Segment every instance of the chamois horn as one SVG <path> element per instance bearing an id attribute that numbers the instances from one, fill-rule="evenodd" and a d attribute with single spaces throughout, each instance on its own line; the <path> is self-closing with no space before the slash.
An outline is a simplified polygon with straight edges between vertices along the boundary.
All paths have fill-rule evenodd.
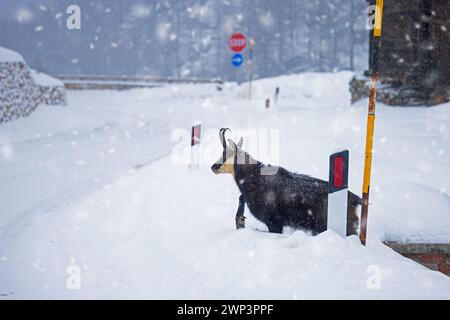
<path id="1" fill-rule="evenodd" d="M 227 146 L 225 135 L 226 132 L 229 131 L 231 132 L 232 131 L 228 128 L 222 128 L 221 130 L 220 128 L 219 134 L 220 140 L 223 146 L 224 150 L 226 150 Z"/>

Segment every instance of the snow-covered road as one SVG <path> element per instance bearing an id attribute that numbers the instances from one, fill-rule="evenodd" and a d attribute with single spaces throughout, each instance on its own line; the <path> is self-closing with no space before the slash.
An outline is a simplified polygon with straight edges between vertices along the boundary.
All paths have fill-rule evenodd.
<path id="1" fill-rule="evenodd" d="M 103 94 L 93 92 L 87 95 L 80 92 L 71 92 L 70 99 L 76 103 L 72 103 L 66 108 L 46 108 L 35 114 L 32 121 L 23 125 L 9 124 L 2 128 L 1 145 L 4 163 L 0 168 L 0 187 L 4 196 L 1 204 L 3 208 L 7 208 L 0 217 L 0 224 L 2 239 L 25 221 L 30 214 L 42 213 L 52 207 L 75 199 L 103 185 L 116 180 L 119 176 L 134 166 L 139 165 L 169 154 L 170 144 L 163 138 L 169 134 L 171 129 L 167 120 L 159 119 L 156 114 L 151 117 L 142 104 L 136 103 L 132 110 L 123 107 L 125 101 L 115 92 L 106 93 L 112 100 L 96 103 Z M 15 128 L 8 130 L 8 126 Z"/>
<path id="2" fill-rule="evenodd" d="M 300 231 L 287 230 L 283 235 L 272 235 L 248 213 L 247 230 L 234 231 L 234 215 L 237 207 L 238 191 L 230 177 L 212 175 L 208 167 L 221 155 L 216 130 L 230 126 L 235 134 L 240 129 L 277 130 L 279 137 L 279 163 L 289 169 L 327 179 L 329 154 L 345 147 L 351 151 L 350 188 L 356 192 L 360 192 L 367 101 L 349 106 L 348 82 L 351 73 L 333 74 L 310 74 L 262 80 L 255 83 L 255 99 L 251 102 L 246 99 L 247 87 L 228 84 L 219 92 L 214 85 L 187 85 L 119 92 L 109 91 L 70 91 L 68 107 L 40 107 L 31 117 L 0 126 L 0 295 L 15 298 L 308 298 L 450 298 L 450 280 L 396 254 L 381 244 L 382 239 L 443 242 L 450 242 L 450 145 L 448 139 L 450 124 L 450 104 L 429 108 L 400 109 L 380 106 L 377 121 L 368 248 L 361 247 L 356 238 L 341 239 L 331 231 L 313 238 Z M 189 171 L 186 165 L 175 164 L 173 155 L 179 142 L 173 140 L 172 134 L 181 128 L 188 132 L 191 125 L 198 120 L 202 121 L 205 132 L 205 160 L 198 171 Z M 68 271 L 72 265 L 81 271 L 81 291 L 67 288 Z M 274 110 L 264 110 L 264 100 L 271 97 L 277 85 L 281 87 L 280 103 Z M 374 270 L 381 273 L 381 286 L 378 290 L 367 285 Z"/>

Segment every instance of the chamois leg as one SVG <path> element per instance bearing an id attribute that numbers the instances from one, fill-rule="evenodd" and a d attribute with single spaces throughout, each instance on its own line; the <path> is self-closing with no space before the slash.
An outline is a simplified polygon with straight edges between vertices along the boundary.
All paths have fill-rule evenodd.
<path id="1" fill-rule="evenodd" d="M 349 206 L 347 216 L 347 236 L 356 235 L 358 235 L 359 219 L 357 213 L 358 207 L 356 206 Z"/>
<path id="2" fill-rule="evenodd" d="M 283 229 L 283 224 L 279 222 L 275 221 L 271 221 L 267 223 L 266 224 L 270 233 L 282 233 Z"/>
<path id="3" fill-rule="evenodd" d="M 237 211 L 235 220 L 236 222 L 236 227 L 238 230 L 244 228 L 245 228 L 245 221 L 246 217 L 244 216 L 245 204 L 245 198 L 242 194 L 239 198 L 239 206 Z"/>
<path id="4" fill-rule="evenodd" d="M 348 204 L 347 221 L 347 236 L 356 235 L 358 235 L 359 223 L 358 210 L 362 204 L 362 199 L 360 198 L 356 195 L 350 192 L 348 194 L 348 200 L 349 206 Z"/>
<path id="5" fill-rule="evenodd" d="M 267 224 L 268 229 L 270 233 L 279 233 L 281 234 L 283 230 L 283 226 L 278 224 L 274 224 L 268 223 L 270 224 Z"/>

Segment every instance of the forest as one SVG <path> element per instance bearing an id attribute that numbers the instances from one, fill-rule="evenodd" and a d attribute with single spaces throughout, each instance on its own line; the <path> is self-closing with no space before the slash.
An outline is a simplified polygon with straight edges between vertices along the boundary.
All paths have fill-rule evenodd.
<path id="1" fill-rule="evenodd" d="M 76 2 L 81 12 L 81 30 L 70 30 L 65 26 L 68 18 L 67 8 L 74 1 L 46 0 L 35 1 L 19 0 L 12 2 L 2 2 L 0 13 L 0 27 L 3 31 L 1 42 L 3 46 L 26 53 L 25 57 L 34 69 L 52 74 L 99 74 L 218 78 L 229 80 L 245 81 L 247 72 L 245 67 L 237 69 L 230 64 L 232 53 L 228 47 L 229 36 L 235 32 L 241 32 L 255 40 L 255 74 L 257 78 L 310 71 L 364 70 L 367 64 L 368 32 L 367 28 L 368 6 L 366 0 L 278 0 L 183 0 L 135 0 L 129 1 L 81 0 Z M 51 59 L 43 58 L 50 55 Z"/>

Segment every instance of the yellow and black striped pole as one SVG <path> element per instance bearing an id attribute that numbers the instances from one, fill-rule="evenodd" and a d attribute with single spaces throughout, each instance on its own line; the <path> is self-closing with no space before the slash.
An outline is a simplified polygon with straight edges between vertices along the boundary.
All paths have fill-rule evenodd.
<path id="1" fill-rule="evenodd" d="M 383 8 L 383 0 L 377 0 L 376 4 L 375 21 L 374 31 L 373 35 L 374 39 L 374 44 L 371 68 L 371 83 L 369 99 L 369 105 L 367 126 L 365 159 L 363 187 L 362 195 L 363 201 L 361 215 L 361 222 L 360 239 L 362 244 L 366 246 L 367 234 L 367 227 L 369 203 L 369 198 L 371 174 L 372 160 L 375 120 L 375 113 L 377 90 L 379 60 L 379 52 L 381 45 L 382 24 Z"/>

